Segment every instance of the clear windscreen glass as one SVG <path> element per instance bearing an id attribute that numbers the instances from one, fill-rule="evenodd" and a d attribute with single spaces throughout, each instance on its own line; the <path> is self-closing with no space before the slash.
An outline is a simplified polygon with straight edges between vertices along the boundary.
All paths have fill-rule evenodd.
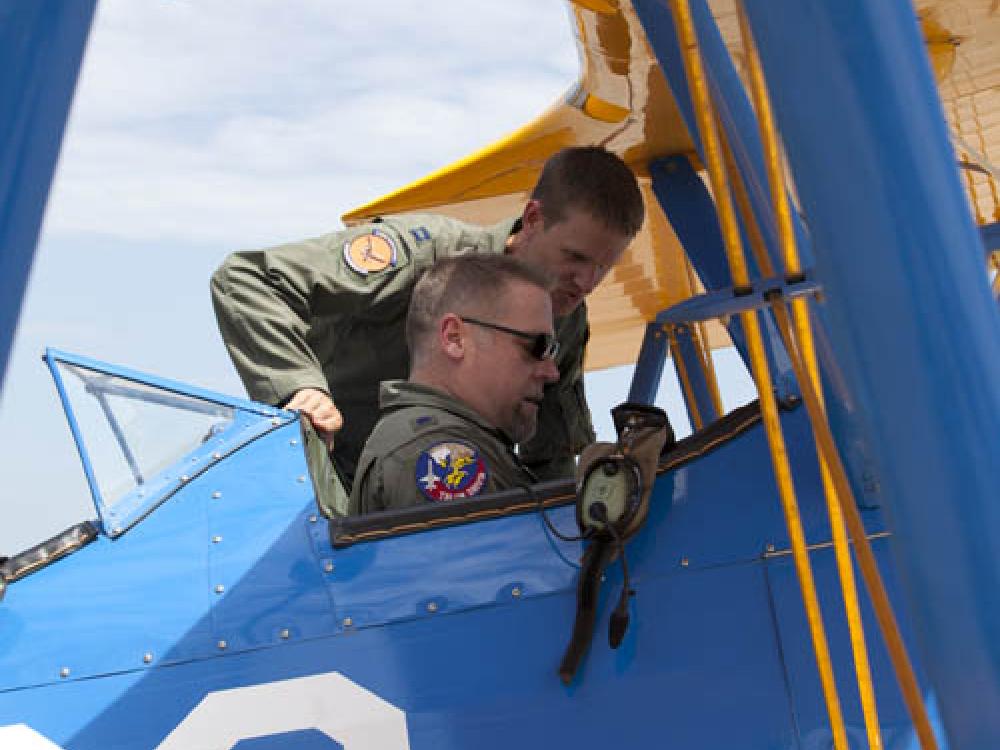
<path id="1" fill-rule="evenodd" d="M 230 426 L 235 418 L 234 408 L 63 362 L 58 362 L 67 396 L 104 506 L 109 509 L 124 496 L 147 484 L 166 468 L 183 459 L 207 440 Z"/>

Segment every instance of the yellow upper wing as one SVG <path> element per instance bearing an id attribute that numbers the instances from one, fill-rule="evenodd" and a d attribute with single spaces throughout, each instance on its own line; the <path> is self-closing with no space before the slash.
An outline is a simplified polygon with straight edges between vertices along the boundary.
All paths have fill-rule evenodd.
<path id="1" fill-rule="evenodd" d="M 637 173 L 646 203 L 647 223 L 622 259 L 588 301 L 592 333 L 586 369 L 599 369 L 635 361 L 646 323 L 659 311 L 700 291 L 679 243 L 651 191 L 647 166 L 652 159 L 684 153 L 696 161 L 693 144 L 631 3 L 626 0 L 569 0 L 582 62 L 581 78 L 565 97 L 532 122 L 503 139 L 428 176 L 346 214 L 343 219 L 348 226 L 382 214 L 429 210 L 479 223 L 490 223 L 519 214 L 544 162 L 553 152 L 570 145 L 599 144 L 621 156 Z M 977 0 L 925 0 L 917 3 L 953 131 L 981 148 L 962 150 L 969 161 L 987 165 L 993 148 L 1000 146 L 1000 119 L 992 105 L 984 115 L 986 97 L 1000 86 L 995 40 L 1000 40 L 996 4 Z M 709 0 L 737 66 L 743 61 L 732 0 Z M 999 211 L 989 193 L 993 178 L 978 171 L 969 189 L 980 187 L 974 198 L 981 211 Z M 708 331 L 712 347 L 729 344 L 723 327 L 713 324 Z"/>

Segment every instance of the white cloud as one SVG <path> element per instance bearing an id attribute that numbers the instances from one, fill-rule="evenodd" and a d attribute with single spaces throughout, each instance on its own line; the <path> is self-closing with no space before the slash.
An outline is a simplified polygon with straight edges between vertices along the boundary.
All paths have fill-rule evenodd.
<path id="1" fill-rule="evenodd" d="M 319 0 L 178 1 L 105 0 L 100 9 L 88 51 L 45 230 L 61 238 L 82 231 L 138 241 L 164 239 L 245 245 L 335 228 L 340 213 L 476 150 L 529 121 L 563 93 L 576 77 L 576 55 L 564 5 L 531 0 L 502 4 L 451 1 L 353 4 Z"/>
<path id="2" fill-rule="evenodd" d="M 327 0 L 102 0 L 90 41 L 0 406 L 0 433 L 17 437 L 0 454 L 0 472 L 8 485 L 0 528 L 0 554 L 21 548 L 93 514 L 59 405 L 38 355 L 46 344 L 236 394 L 240 387 L 219 340 L 207 293 L 208 276 L 227 251 L 317 235 L 337 227 L 342 213 L 482 147 L 530 120 L 564 92 L 577 76 L 576 55 L 563 1 L 515 0 L 501 4 L 452 0 L 351 3 Z"/>

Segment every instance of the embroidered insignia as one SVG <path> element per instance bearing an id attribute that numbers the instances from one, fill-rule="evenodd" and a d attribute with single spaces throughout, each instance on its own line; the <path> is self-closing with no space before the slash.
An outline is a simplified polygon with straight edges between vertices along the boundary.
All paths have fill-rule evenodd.
<path id="1" fill-rule="evenodd" d="M 422 452 L 418 458 L 415 473 L 416 484 L 425 497 L 433 501 L 439 501 L 469 498 L 481 493 L 487 485 L 488 467 L 476 448 L 461 442 L 442 442 L 434 445 Z"/>
<path id="2" fill-rule="evenodd" d="M 343 250 L 344 259 L 352 269 L 362 275 L 379 272 L 397 264 L 397 250 L 395 242 L 389 235 L 378 229 L 373 229 L 370 233 L 359 236 L 345 243 Z"/>
<path id="3" fill-rule="evenodd" d="M 410 230 L 411 234 L 418 243 L 430 240 L 431 236 L 427 228 L 422 226 Z"/>

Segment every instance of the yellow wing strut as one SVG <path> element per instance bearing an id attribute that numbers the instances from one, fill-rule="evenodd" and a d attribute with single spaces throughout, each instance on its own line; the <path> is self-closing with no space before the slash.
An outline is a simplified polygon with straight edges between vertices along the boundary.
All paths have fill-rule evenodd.
<path id="1" fill-rule="evenodd" d="M 795 565 L 799 580 L 836 750 L 848 750 L 846 732 L 826 636 L 793 483 L 758 319 L 755 311 L 739 313 L 747 338 L 753 374 L 757 387 L 781 502 L 789 533 Z M 681 48 L 686 75 L 693 101 L 714 196 L 717 204 L 726 252 L 735 289 L 749 289 L 749 280 L 730 192 L 726 179 L 723 152 L 704 75 L 688 0 L 671 0 L 670 5 Z"/>

